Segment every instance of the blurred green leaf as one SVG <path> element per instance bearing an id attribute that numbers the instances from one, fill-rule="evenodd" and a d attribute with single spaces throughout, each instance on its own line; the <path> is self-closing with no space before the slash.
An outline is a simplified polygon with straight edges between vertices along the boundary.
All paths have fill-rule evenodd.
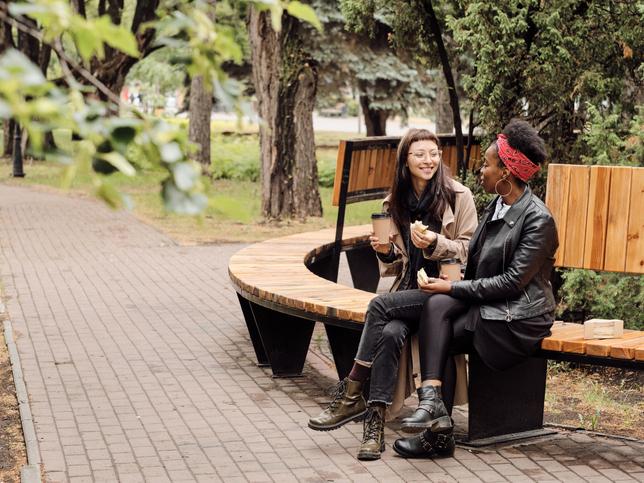
<path id="1" fill-rule="evenodd" d="M 134 168 L 124 156 L 116 151 L 111 152 L 98 154 L 97 157 L 106 161 L 119 170 L 119 171 L 127 176 L 133 176 L 136 174 L 136 170 Z"/>
<path id="2" fill-rule="evenodd" d="M 302 3 L 296 0 L 289 2 L 286 8 L 287 12 L 291 15 L 310 24 L 315 27 L 318 31 L 322 32 L 323 28 L 321 23 L 318 18 L 314 10 L 308 5 Z"/>

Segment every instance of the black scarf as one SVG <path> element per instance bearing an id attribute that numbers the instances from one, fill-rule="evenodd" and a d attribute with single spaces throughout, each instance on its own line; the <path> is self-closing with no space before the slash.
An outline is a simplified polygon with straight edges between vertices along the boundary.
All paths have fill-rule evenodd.
<path id="1" fill-rule="evenodd" d="M 436 217 L 427 211 L 430 201 L 429 196 L 424 192 L 419 200 L 411 189 L 406 199 L 407 211 L 409 215 L 409 221 L 403 225 L 400 229 L 409 258 L 409 263 L 398 290 L 411 289 L 417 289 L 417 272 L 423 267 L 429 277 L 439 277 L 439 269 L 438 262 L 424 258 L 422 250 L 414 246 L 410 237 L 410 224 L 417 220 L 421 221 L 428 226 L 428 230 L 432 231 L 436 233 L 440 233 L 442 225 L 442 214 Z"/>

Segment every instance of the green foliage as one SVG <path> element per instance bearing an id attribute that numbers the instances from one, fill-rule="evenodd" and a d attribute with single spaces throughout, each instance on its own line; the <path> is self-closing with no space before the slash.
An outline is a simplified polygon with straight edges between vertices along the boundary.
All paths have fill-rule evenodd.
<path id="1" fill-rule="evenodd" d="M 426 63 L 420 63 L 412 55 L 392 48 L 389 20 L 376 9 L 382 3 L 369 0 L 314 0 L 313 5 L 324 26 L 324 36 L 312 35 L 308 40 L 308 47 L 319 66 L 319 95 L 323 102 L 334 103 L 340 101 L 339 95 L 349 90 L 357 90 L 358 96 L 367 96 L 370 109 L 407 116 L 409 109 L 427 107 L 436 95 L 433 80 L 435 73 L 428 70 Z"/>
<path id="2" fill-rule="evenodd" d="M 584 145 L 583 151 L 588 154 L 582 156 L 582 160 L 585 164 L 598 165 L 623 165 L 642 166 L 644 162 L 644 108 L 640 108 L 639 112 L 632 120 L 626 130 L 622 125 L 622 117 L 616 110 L 603 113 L 591 104 L 587 104 L 589 118 L 584 128 L 581 140 Z"/>
<path id="3" fill-rule="evenodd" d="M 477 212 L 480 216 L 487 205 L 491 202 L 495 195 L 487 193 L 485 191 L 482 187 L 476 174 L 472 172 L 468 172 L 465 180 L 460 180 L 463 184 L 469 188 L 472 192 Z"/>
<path id="4" fill-rule="evenodd" d="M 255 136 L 227 136 L 217 135 L 212 138 L 211 172 L 213 179 L 227 179 L 241 181 L 258 181 L 260 176 L 259 161 L 260 154 L 259 151 L 258 138 Z"/>
<path id="5" fill-rule="evenodd" d="M 642 83 L 642 53 L 644 49 L 644 10 L 635 2 L 618 2 L 566 0 L 543 1 L 535 0 L 511 0 L 504 2 L 468 0 L 461 2 L 464 14 L 451 16 L 448 21 L 458 45 L 473 54 L 476 72 L 463 78 L 464 87 L 477 108 L 482 125 L 489 132 L 497 132 L 510 118 L 523 114 L 540 128 L 550 147 L 552 159 L 558 162 L 578 162 L 580 153 L 576 138 L 586 122 L 585 106 L 589 103 L 595 106 L 608 105 L 628 121 L 633 117 Z"/>
<path id="6" fill-rule="evenodd" d="M 568 320 L 586 320 L 593 317 L 600 318 L 623 319 L 627 328 L 639 330 L 644 329 L 644 277 L 637 275 L 626 275 L 618 273 L 602 272 L 598 273 L 591 270 L 570 269 L 561 271 L 564 282 L 559 291 L 561 299 L 558 309 L 558 314 Z"/>
<path id="7" fill-rule="evenodd" d="M 167 174 L 161 181 L 164 202 L 167 210 L 188 214 L 198 214 L 206 208 L 207 201 L 200 175 L 201 167 L 188 159 L 193 149 L 183 127 L 144 115 L 125 106 L 108 105 L 87 95 L 91 90 L 81 86 L 71 75 L 69 67 L 61 67 L 74 60 L 64 56 L 60 48 L 61 39 L 71 39 L 77 52 L 86 64 L 94 57 L 104 58 L 106 45 L 133 57 L 139 56 L 135 35 L 123 26 L 113 24 L 109 17 L 85 18 L 75 13 L 67 0 L 25 0 L 8 5 L 17 26 L 40 40 L 41 33 L 32 33 L 33 28 L 24 22 L 24 15 L 33 19 L 41 29 L 43 42 L 53 44 L 67 87 L 59 87 L 48 81 L 36 65 L 20 52 L 9 49 L 0 56 L 0 119 L 14 119 L 28 131 L 34 154 L 68 164 L 63 180 L 69 186 L 78 172 L 90 171 L 96 194 L 113 207 L 127 206 L 130 202 L 110 182 L 110 175 L 117 172 L 129 177 L 137 175 L 137 164 L 142 168 L 159 167 Z M 179 0 L 165 3 L 158 11 L 160 20 L 146 24 L 143 29 L 155 29 L 158 45 L 168 46 L 184 54 L 187 70 L 192 75 L 201 75 L 214 86 L 216 96 L 233 104 L 241 97 L 240 89 L 228 79 L 222 68 L 222 62 L 241 62 L 243 51 L 236 41 L 234 29 L 229 25 L 214 24 L 214 11 L 211 2 Z M 310 7 L 279 0 L 250 0 L 250 4 L 269 9 L 281 18 L 284 8 L 290 8 L 293 14 L 315 24 Z M 43 133 L 64 130 L 81 140 L 62 144 L 53 152 L 42 153 Z M 83 72 L 84 79 L 99 88 L 104 87 L 89 72 Z M 103 89 L 101 93 L 112 98 L 112 103 L 117 104 L 117 96 Z M 76 70 L 83 71 L 82 66 L 75 66 Z"/>
<path id="8" fill-rule="evenodd" d="M 139 56 L 136 38 L 127 28 L 112 23 L 107 15 L 94 19 L 84 18 L 74 13 L 71 3 L 63 0 L 28 0 L 21 2 L 8 4 L 10 13 L 15 16 L 26 15 L 37 21 L 41 27 L 45 41 L 50 42 L 68 32 L 73 39 L 77 52 L 86 63 L 94 56 L 100 59 L 105 58 L 104 43 L 133 57 Z"/>

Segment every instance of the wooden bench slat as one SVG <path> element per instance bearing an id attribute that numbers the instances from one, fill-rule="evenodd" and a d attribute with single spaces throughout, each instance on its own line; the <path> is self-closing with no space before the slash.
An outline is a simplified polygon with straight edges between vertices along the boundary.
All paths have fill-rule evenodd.
<path id="1" fill-rule="evenodd" d="M 554 326 L 551 331 L 552 335 L 544 339 L 541 344 L 541 348 L 545 350 L 562 351 L 563 347 L 563 341 L 567 338 L 573 338 L 581 336 L 583 337 L 583 327 L 579 325 L 581 324 L 567 323 L 562 324 L 564 325 Z"/>
<path id="2" fill-rule="evenodd" d="M 608 357 L 610 356 L 611 348 L 614 345 L 620 343 L 620 341 L 630 341 L 633 339 L 641 338 L 642 334 L 640 331 L 624 330 L 623 338 L 617 339 L 589 340 L 586 343 L 586 353 L 593 356 Z M 634 358 L 633 356 L 628 358 Z"/>
<path id="3" fill-rule="evenodd" d="M 644 169 L 633 169 L 632 174 L 631 197 L 631 207 L 628 225 L 626 256 L 626 262 L 625 271 L 635 273 L 644 273 L 644 214 L 643 210 L 644 204 Z"/>
<path id="4" fill-rule="evenodd" d="M 613 271 L 624 271 L 626 260 L 626 249 L 628 225 L 630 206 L 631 180 L 632 168 L 615 166 L 612 173 L 611 179 L 610 200 L 608 212 L 608 227 L 606 243 L 608 249 L 606 250 L 603 269 Z M 638 211 L 642 211 L 640 206 Z"/>
<path id="5" fill-rule="evenodd" d="M 588 267 L 599 266 L 603 266 L 606 245 L 607 221 L 610 187 L 611 169 L 607 166 L 592 166 L 590 169 L 590 179 L 588 211 L 585 238 L 586 247 L 584 255 L 584 266 Z"/>
<path id="6" fill-rule="evenodd" d="M 560 267 L 564 258 L 564 254 L 566 247 L 566 239 L 563 235 L 566 231 L 567 227 L 568 205 L 568 195 L 570 187 L 570 175 L 571 165 L 566 165 L 550 164 L 548 168 L 546 199 L 546 204 L 549 208 L 555 220 L 559 234 L 559 246 L 557 251 L 555 264 Z"/>
<path id="7" fill-rule="evenodd" d="M 644 348 L 644 334 L 639 337 L 629 341 L 618 341 L 611 347 L 610 354 L 611 357 L 621 359 L 635 359 L 636 350 L 639 348 Z"/>

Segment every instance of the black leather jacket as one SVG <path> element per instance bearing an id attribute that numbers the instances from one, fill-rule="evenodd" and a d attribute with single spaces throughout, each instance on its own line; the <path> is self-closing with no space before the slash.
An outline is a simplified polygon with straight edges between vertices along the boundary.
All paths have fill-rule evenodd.
<path id="1" fill-rule="evenodd" d="M 467 268 L 465 274 L 465 280 L 453 283 L 451 293 L 455 298 L 467 299 L 480 304 L 481 317 L 485 319 L 504 320 L 527 319 L 554 311 L 555 302 L 550 281 L 555 252 L 558 246 L 558 238 L 554 219 L 545 204 L 526 187 L 524 193 L 511 207 L 502 219 L 491 221 L 497 197 L 486 207 L 480 223 L 470 242 Z"/>

